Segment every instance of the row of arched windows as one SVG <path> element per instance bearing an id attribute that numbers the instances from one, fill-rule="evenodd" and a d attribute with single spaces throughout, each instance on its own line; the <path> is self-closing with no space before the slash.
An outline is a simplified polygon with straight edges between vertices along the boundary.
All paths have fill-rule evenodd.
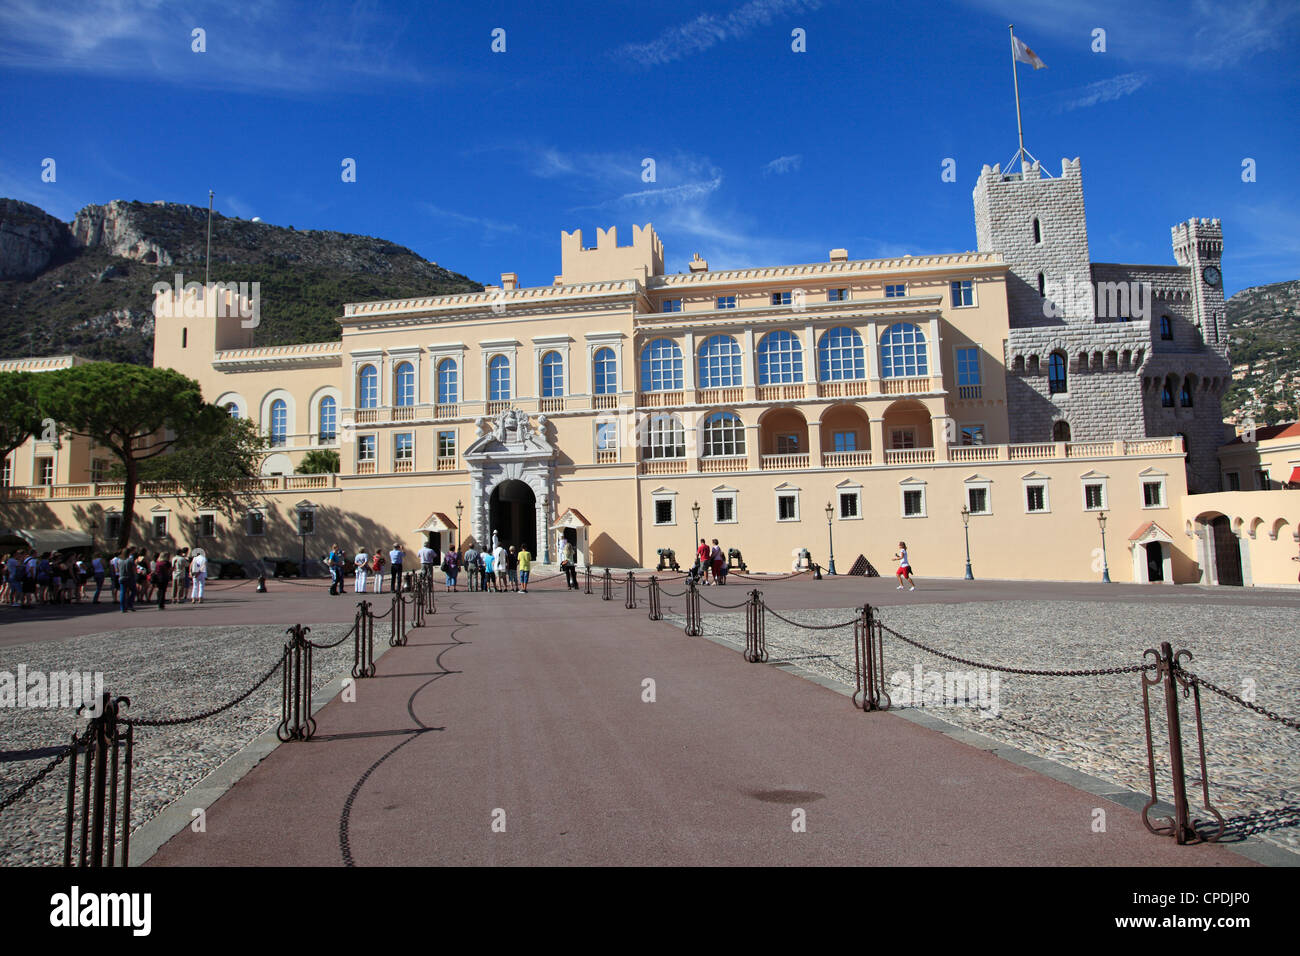
<path id="1" fill-rule="evenodd" d="M 924 376 L 929 374 L 927 340 L 920 326 L 900 322 L 889 327 L 880 338 L 880 371 L 883 378 Z M 818 343 L 818 381 L 834 381 L 866 378 L 865 346 L 859 332 L 849 327 L 836 327 L 825 332 Z M 796 334 L 787 330 L 774 330 L 759 341 L 756 351 L 758 385 L 797 383 L 805 381 L 802 344 Z M 737 386 L 742 383 L 741 348 L 734 337 L 720 334 L 708 337 L 699 348 L 697 358 L 697 385 L 702 388 Z M 642 391 L 674 390 L 683 388 L 683 356 L 677 342 L 662 337 L 645 344 L 640 357 L 640 386 Z"/>
<path id="2" fill-rule="evenodd" d="M 509 400 L 512 396 L 512 374 L 510 357 L 499 353 L 490 359 L 488 365 L 489 401 Z M 604 346 L 593 355 L 593 385 L 595 394 L 610 394 L 617 391 L 617 369 L 614 351 Z M 565 394 L 563 355 L 556 351 L 551 351 L 542 356 L 541 367 L 541 397 L 559 397 Z M 439 404 L 454 404 L 460 401 L 460 375 L 456 359 L 446 358 L 439 362 L 436 369 L 437 400 Z M 393 405 L 409 406 L 416 404 L 416 382 L 414 365 L 409 362 L 401 362 L 393 369 L 394 387 Z M 379 373 L 376 365 L 368 364 L 359 369 L 357 387 L 357 407 L 363 409 L 379 407 Z"/>
<path id="3" fill-rule="evenodd" d="M 289 419 L 287 402 L 283 399 L 274 399 L 269 408 L 269 420 L 267 424 L 267 432 L 272 447 L 282 447 L 287 444 L 289 435 Z M 338 407 L 336 399 L 331 396 L 325 396 L 318 400 L 317 409 L 318 439 L 322 444 L 334 441 L 337 437 L 337 415 Z M 231 418 L 237 419 L 241 417 L 239 406 L 235 401 L 225 403 L 224 407 Z"/>
<path id="4" fill-rule="evenodd" d="M 742 456 L 746 454 L 745 427 L 740 418 L 733 412 L 719 411 L 708 415 L 700 425 L 701 454 L 706 457 L 721 457 Z M 644 457 L 650 459 L 681 458 L 686 456 L 685 430 L 680 418 L 671 414 L 650 416 L 641 426 L 641 444 L 644 449 Z"/>

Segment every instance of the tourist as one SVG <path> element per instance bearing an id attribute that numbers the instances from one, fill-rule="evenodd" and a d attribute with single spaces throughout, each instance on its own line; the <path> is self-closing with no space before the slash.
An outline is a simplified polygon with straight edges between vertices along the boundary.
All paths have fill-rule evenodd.
<path id="1" fill-rule="evenodd" d="M 519 550 L 517 559 L 522 593 L 527 593 L 532 557 L 526 545 L 521 545 Z"/>
<path id="2" fill-rule="evenodd" d="M 366 587 L 366 579 L 370 558 L 363 545 L 354 557 L 354 593 L 365 593 Z"/>
<path id="3" fill-rule="evenodd" d="M 915 591 L 915 585 L 912 579 L 912 571 L 905 542 L 899 541 L 898 550 L 893 557 L 898 563 L 896 574 L 898 581 L 897 589 L 903 589 L 905 579 L 910 586 L 910 590 Z"/>
<path id="4" fill-rule="evenodd" d="M 485 590 L 498 591 L 495 569 L 495 556 L 493 552 L 485 550 L 481 558 L 483 562 L 483 578 L 485 585 Z"/>
<path id="5" fill-rule="evenodd" d="M 443 557 L 442 569 L 446 577 L 446 588 L 448 592 L 455 592 L 457 588 L 457 580 L 459 569 L 460 557 L 454 547 L 446 552 Z"/>
<path id="6" fill-rule="evenodd" d="M 189 566 L 189 572 L 192 583 L 191 590 L 191 603 L 196 604 L 202 604 L 204 599 L 204 590 L 207 573 L 207 558 L 203 549 L 198 548 L 193 551 Z"/>
<path id="7" fill-rule="evenodd" d="M 184 601 L 187 588 L 186 573 L 189 565 L 188 548 L 181 548 L 172 558 L 170 564 L 170 573 L 172 593 L 172 603 L 180 603 Z"/>
<path id="8" fill-rule="evenodd" d="M 493 550 L 494 558 L 494 566 L 497 577 L 498 591 L 504 593 L 507 589 L 507 571 L 508 559 L 506 549 L 498 541 Z"/>
<path id="9" fill-rule="evenodd" d="M 701 538 L 698 546 L 696 550 L 696 559 L 694 575 L 697 582 L 702 579 L 706 586 L 709 582 L 708 577 L 708 572 L 710 561 L 711 550 L 706 540 Z"/>
<path id="10" fill-rule="evenodd" d="M 430 584 L 434 567 L 439 563 L 437 553 L 431 546 L 428 538 L 418 552 L 418 557 L 422 577 L 426 585 Z"/>
<path id="11" fill-rule="evenodd" d="M 374 593 L 382 594 L 383 570 L 386 564 L 386 559 L 381 548 L 377 548 L 371 559 L 370 568 L 373 575 L 375 585 L 375 589 Z"/>
<path id="12" fill-rule="evenodd" d="M 332 582 L 331 593 L 337 596 L 345 593 L 345 553 L 341 545 L 336 543 L 332 548 L 329 561 L 329 566 Z"/>
<path id="13" fill-rule="evenodd" d="M 519 591 L 518 580 L 518 556 L 515 546 L 511 545 L 507 552 L 506 564 L 507 570 L 507 579 L 512 591 L 517 593 Z"/>
<path id="14" fill-rule="evenodd" d="M 130 550 L 124 548 L 119 557 L 118 571 L 119 589 L 119 600 L 122 613 L 134 610 L 134 606 L 136 593 L 135 564 L 133 556 Z"/>
<path id="15" fill-rule="evenodd" d="M 5 574 L 8 590 L 9 606 L 16 608 L 22 606 L 22 594 L 23 572 L 22 552 L 18 551 L 5 556 Z"/>
<path id="16" fill-rule="evenodd" d="M 726 560 L 723 552 L 719 545 L 718 539 L 714 538 L 712 542 L 712 547 L 710 555 L 711 560 L 714 583 L 720 585 L 725 585 L 726 567 Z"/>
<path id="17" fill-rule="evenodd" d="M 471 543 L 465 548 L 462 557 L 468 583 L 468 590 L 472 592 L 476 589 L 475 584 L 478 579 L 478 552 L 474 546 L 471 538 Z"/>
<path id="18" fill-rule="evenodd" d="M 153 571 L 154 583 L 157 591 L 158 609 L 164 610 L 173 575 L 172 563 L 167 553 L 162 553 L 157 556 Z"/>
<path id="19" fill-rule="evenodd" d="M 103 554 L 94 556 L 91 563 L 91 572 L 96 585 L 96 589 L 91 603 L 98 603 L 103 588 L 106 571 Z"/>
<path id="20" fill-rule="evenodd" d="M 561 566 L 565 576 L 568 589 L 578 590 L 576 562 L 576 549 L 573 542 L 566 540 L 564 545 Z"/>
<path id="21" fill-rule="evenodd" d="M 392 584 L 392 590 L 399 593 L 403 590 L 403 575 L 405 552 L 400 543 L 395 543 L 389 553 L 390 573 Z"/>

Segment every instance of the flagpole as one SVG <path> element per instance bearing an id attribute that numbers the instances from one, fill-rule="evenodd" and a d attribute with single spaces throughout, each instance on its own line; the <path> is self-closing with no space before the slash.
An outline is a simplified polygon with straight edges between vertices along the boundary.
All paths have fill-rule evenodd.
<path id="1" fill-rule="evenodd" d="M 1015 93 L 1017 124 L 1019 145 L 1018 154 L 1021 164 L 1022 179 L 1026 172 L 1025 153 L 1023 143 L 1023 134 L 1018 85 L 1018 72 L 1016 68 L 1016 53 L 1014 33 L 1014 24 L 1008 26 L 1011 40 L 1011 45 L 1014 89 Z"/>

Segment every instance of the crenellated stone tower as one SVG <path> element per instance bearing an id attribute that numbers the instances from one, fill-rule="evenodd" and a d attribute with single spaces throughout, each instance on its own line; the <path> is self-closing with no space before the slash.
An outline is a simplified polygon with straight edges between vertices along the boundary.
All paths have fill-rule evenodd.
<path id="1" fill-rule="evenodd" d="M 1195 219 L 1173 227 L 1175 266 L 1147 266 L 1090 262 L 1080 165 L 1079 159 L 1063 160 L 1060 178 L 1047 177 L 1036 162 L 1023 173 L 1003 173 L 998 166 L 984 166 L 973 193 L 978 250 L 1001 252 L 1009 267 L 1007 286 L 1010 331 L 1006 345 L 1007 396 L 1012 442 L 1096 441 L 1182 435 L 1187 446 L 1189 487 L 1194 491 L 1219 490 L 1217 448 L 1225 440 L 1219 401 L 1230 379 L 1221 274 L 1222 236 L 1219 220 Z"/>

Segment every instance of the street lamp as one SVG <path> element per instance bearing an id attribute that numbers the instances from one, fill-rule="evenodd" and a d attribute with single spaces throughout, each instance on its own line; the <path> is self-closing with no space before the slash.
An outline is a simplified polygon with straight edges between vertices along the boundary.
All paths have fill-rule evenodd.
<path id="1" fill-rule="evenodd" d="M 1110 583 L 1109 573 L 1105 547 L 1105 527 L 1107 519 L 1105 512 L 1098 512 L 1098 521 L 1101 535 L 1103 566 L 1103 575 L 1102 579 L 1103 583 Z"/>
<path id="2" fill-rule="evenodd" d="M 698 530 L 699 516 L 701 508 L 697 500 L 693 503 L 692 510 L 694 521 L 694 538 L 692 544 L 692 550 L 697 552 L 697 564 L 698 562 L 698 545 L 699 535 Z"/>
<path id="3" fill-rule="evenodd" d="M 828 527 L 829 559 L 828 568 L 828 572 L 831 576 L 836 574 L 835 561 L 833 553 L 833 527 L 832 523 L 833 515 L 833 507 L 829 501 L 824 509 L 827 517 Z"/>
<path id="4" fill-rule="evenodd" d="M 457 515 L 457 545 L 456 549 L 459 554 L 461 539 L 461 531 L 460 529 L 463 511 L 464 507 L 462 502 L 458 500 L 455 510 Z"/>
<path id="5" fill-rule="evenodd" d="M 961 510 L 961 514 L 965 531 L 966 560 L 964 580 L 974 580 L 971 567 L 969 537 L 969 528 L 970 512 L 968 506 L 964 505 Z"/>

